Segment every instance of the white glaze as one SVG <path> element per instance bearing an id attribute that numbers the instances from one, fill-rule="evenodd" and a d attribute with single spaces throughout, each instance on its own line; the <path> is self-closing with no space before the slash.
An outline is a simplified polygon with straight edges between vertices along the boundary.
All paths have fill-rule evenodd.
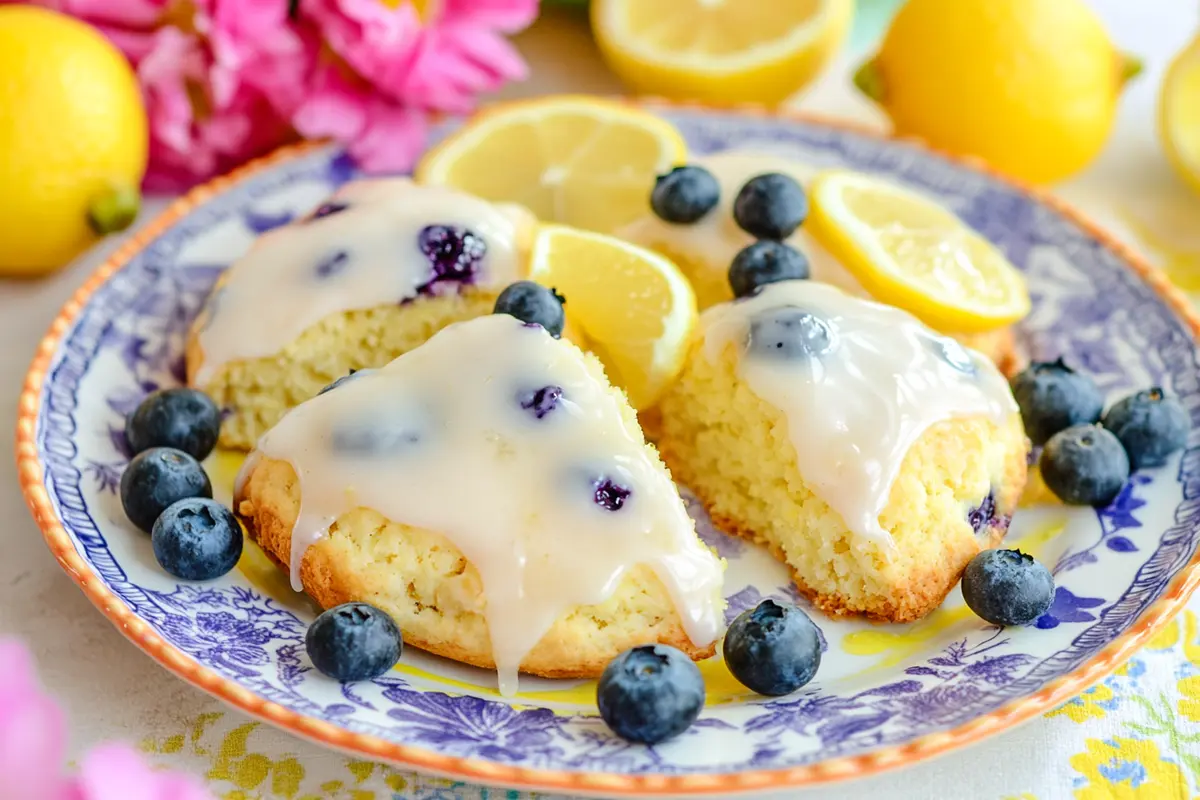
<path id="1" fill-rule="evenodd" d="M 721 357 L 730 345 L 737 348 L 739 374 L 753 393 L 784 413 L 801 476 L 855 533 L 890 547 L 892 541 L 878 520 L 907 451 L 929 426 L 951 418 L 982 415 L 1002 425 L 1018 410 L 1006 380 L 990 360 L 927 328 L 906 311 L 851 296 L 831 286 L 810 281 L 789 281 L 768 285 L 754 297 L 710 307 L 701 317 L 702 353 L 711 361 Z M 785 309 L 800 309 L 828 322 L 833 331 L 833 346 L 820 357 L 787 358 L 752 348 L 752 323 Z M 939 354 L 942 347 L 969 368 L 965 372 L 952 366 Z"/>
<path id="2" fill-rule="evenodd" d="M 720 185 L 720 199 L 717 207 L 695 223 L 682 225 L 668 223 L 653 214 L 638 219 L 618 231 L 617 236 L 650 247 L 661 247 L 668 252 L 691 256 L 724 276 L 737 253 L 755 240 L 738 226 L 733 217 L 732 206 L 737 194 L 750 178 L 775 171 L 790 176 L 807 189 L 813 177 L 820 171 L 818 167 L 776 154 L 735 149 L 693 159 L 689 162 L 703 167 L 712 173 Z M 865 296 L 865 292 L 851 274 L 801 226 L 787 242 L 808 256 L 813 280 L 834 284 L 845 290 Z"/>
<path id="3" fill-rule="evenodd" d="M 324 537 L 335 518 L 357 507 L 373 508 L 391 520 L 444 533 L 480 572 L 501 692 L 514 693 L 519 663 L 567 608 L 605 601 L 631 566 L 648 564 L 670 592 L 690 638 L 699 647 L 715 641 L 722 619 L 722 566 L 700 541 L 669 474 L 647 454 L 640 429 L 621 415 L 621 398 L 588 372 L 578 348 L 505 315 L 494 315 L 452 325 L 418 348 L 379 370 L 359 373 L 337 387 L 298 406 L 262 437 L 239 477 L 239 485 L 260 456 L 287 461 L 296 471 L 301 489 L 301 511 L 292 533 L 292 584 L 299 588 L 298 569 L 307 548 Z M 393 451 L 370 456 L 340 452 L 332 445 L 338 431 L 357 430 L 368 440 L 401 442 Z M 604 473 L 633 490 L 621 509 L 610 511 L 595 505 L 592 477 Z M 520 406 L 520 395 L 549 384 L 563 388 L 562 400 L 540 420 Z"/>
<path id="4" fill-rule="evenodd" d="M 417 297 L 418 288 L 432 279 L 432 265 L 418 245 L 420 231 L 428 225 L 462 226 L 483 239 L 487 249 L 474 285 L 503 286 L 521 276 L 521 249 L 535 221 L 519 207 L 496 205 L 449 188 L 417 185 L 405 177 L 356 181 L 344 186 L 327 201 L 349 204 L 346 210 L 317 219 L 301 219 L 261 235 L 247 253 L 228 268 L 196 324 L 202 360 L 193 373 L 192 383 L 203 388 L 222 365 L 239 360 L 266 357 L 278 352 L 329 314 L 401 302 Z M 341 267 L 321 278 L 317 267 L 339 251 L 347 254 Z"/>

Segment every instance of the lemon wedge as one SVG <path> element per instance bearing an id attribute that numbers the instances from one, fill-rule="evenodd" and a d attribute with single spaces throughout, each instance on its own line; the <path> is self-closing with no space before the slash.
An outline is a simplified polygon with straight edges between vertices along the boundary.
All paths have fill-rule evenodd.
<path id="1" fill-rule="evenodd" d="M 609 236 L 557 225 L 543 226 L 533 245 L 530 279 L 554 288 L 565 297 L 568 316 L 582 331 L 590 349 L 602 361 L 612 382 L 624 389 L 636 410 L 650 408 L 681 370 L 698 318 L 696 298 L 689 283 L 673 262 L 652 251 Z"/>
<path id="2" fill-rule="evenodd" d="M 493 201 L 519 203 L 543 219 L 607 233 L 649 211 L 649 198 L 656 176 L 686 161 L 687 146 L 679 133 L 668 121 L 626 103 L 569 95 L 507 104 L 481 114 L 426 155 L 417 168 L 416 177 L 419 182 L 449 185 Z"/>
<path id="3" fill-rule="evenodd" d="M 1159 125 L 1167 156 L 1177 171 L 1196 191 L 1200 193 L 1200 37 L 1198 37 L 1171 62 L 1160 91 L 1159 108 Z"/>
<path id="4" fill-rule="evenodd" d="M 591 16 L 595 37 L 606 62 L 623 81 L 639 93 L 721 103 L 779 104 L 814 79 L 843 43 L 852 15 L 853 0 L 592 0 Z"/>
<path id="5" fill-rule="evenodd" d="M 954 214 L 925 196 L 868 175 L 832 169 L 815 177 L 810 189 L 812 212 L 806 227 L 830 250 L 876 299 L 905 309 L 936 329 L 978 333 L 1011 324 L 1029 313 L 1030 301 L 1024 278 L 997 248 L 965 224 Z"/>

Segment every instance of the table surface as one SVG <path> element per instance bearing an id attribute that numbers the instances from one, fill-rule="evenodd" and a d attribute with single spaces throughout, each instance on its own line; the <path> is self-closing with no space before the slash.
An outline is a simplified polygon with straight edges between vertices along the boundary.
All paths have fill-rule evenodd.
<path id="1" fill-rule="evenodd" d="M 22 636 L 35 651 L 45 683 L 67 706 L 72 720 L 74 752 L 101 740 L 122 739 L 140 744 L 153 762 L 203 775 L 218 798 L 293 798 L 342 800 L 520 798 L 522 794 L 421 777 L 340 756 L 257 723 L 167 674 L 108 625 L 53 561 L 21 500 L 12 460 L 0 459 L 0 518 L 8 519 L 0 568 L 0 634 Z M 1114 676 L 1057 711 L 985 743 L 899 773 L 819 791 L 821 798 L 989 798 L 1018 800 L 1141 798 L 1168 800 L 1200 797 L 1200 603 L 1199 599 L 1154 642 Z M 1146 58 L 1147 70 L 1126 94 L 1110 145 L 1090 170 L 1055 190 L 1171 272 L 1181 286 L 1200 295 L 1200 204 L 1171 174 L 1159 148 L 1153 122 L 1157 88 L 1165 62 L 1200 28 L 1195 3 L 1182 0 L 1093 0 L 1119 45 Z M 90 271 L 121 242 L 110 239 L 59 274 L 36 283 L 0 283 L 0 386 L 0 418 L 14 420 L 20 382 L 34 349 L 57 310 Z M 618 94 L 622 87 L 601 64 L 581 18 L 566 10 L 550 10 L 517 41 L 532 65 L 533 79 L 503 91 L 503 98 L 564 91 Z M 863 0 L 851 46 L 795 106 L 884 128 L 884 120 L 849 86 L 851 68 L 871 42 L 893 0 Z M 168 200 L 149 200 L 140 222 L 152 217 Z M 12 426 L 4 424 L 2 450 L 12 451 Z M 791 792 L 788 797 L 812 797 L 818 792 Z"/>

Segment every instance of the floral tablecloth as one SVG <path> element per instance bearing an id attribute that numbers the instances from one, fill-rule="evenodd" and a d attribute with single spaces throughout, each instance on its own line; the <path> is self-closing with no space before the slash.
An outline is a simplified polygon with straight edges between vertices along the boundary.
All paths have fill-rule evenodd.
<path id="1" fill-rule="evenodd" d="M 515 800 L 527 794 L 427 778 L 339 755 L 256 723 L 166 674 L 110 627 L 55 565 L 20 499 L 13 464 L 0 461 L 0 510 L 8 523 L 0 538 L 0 635 L 15 634 L 30 643 L 48 689 L 68 705 L 74 753 L 99 740 L 122 739 L 138 744 L 152 762 L 202 776 L 216 797 L 232 800 L 283 798 L 290 800 Z M 1050 800 L 1057 798 L 1175 800 L 1200 798 L 1200 597 L 1112 677 L 1042 718 L 969 749 L 894 774 L 810 792 L 789 792 L 779 797 Z M 1144 252 L 1200 301 L 1200 203 L 1169 174 L 1151 123 L 1158 80 L 1166 60 L 1200 26 L 1195 3 L 1182 0 L 1094 0 L 1120 45 L 1146 58 L 1147 71 L 1126 96 L 1110 147 L 1087 173 L 1058 188 L 1059 193 Z M 0 400 L 0 418 L 14 419 L 18 382 L 46 325 L 83 276 L 119 243 L 112 240 L 57 277 L 38 283 L 0 286 L 0 378 L 8 388 Z M 518 41 L 533 65 L 535 78 L 509 95 L 569 90 L 615 93 L 621 88 L 601 67 L 584 26 L 568 12 L 552 12 Z M 894 0 L 863 0 L 849 53 L 798 103 L 803 108 L 881 125 L 874 111 L 852 93 L 848 78 L 852 64 L 875 37 Z M 509 721 L 484 730 L 447 731 L 448 735 L 519 748 L 532 734 Z M 151 202 L 146 216 L 163 207 Z"/>

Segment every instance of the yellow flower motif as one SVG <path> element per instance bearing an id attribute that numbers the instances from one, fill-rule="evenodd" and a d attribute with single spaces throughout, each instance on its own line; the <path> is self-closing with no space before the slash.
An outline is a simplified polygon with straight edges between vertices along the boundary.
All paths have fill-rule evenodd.
<path id="1" fill-rule="evenodd" d="M 1184 655 L 1193 666 L 1200 667 L 1200 641 L 1197 637 L 1197 617 L 1194 611 L 1185 610 L 1183 614 L 1184 620 L 1184 641 L 1183 645 Z"/>
<path id="2" fill-rule="evenodd" d="M 1173 648 L 1179 642 L 1180 631 L 1178 618 L 1172 620 L 1150 639 L 1146 645 L 1146 649 L 1151 650 L 1165 650 Z"/>
<path id="3" fill-rule="evenodd" d="M 1178 703 L 1178 710 L 1181 716 L 1195 722 L 1200 722 L 1200 676 L 1193 676 L 1178 680 L 1177 687 L 1181 697 Z"/>
<path id="4" fill-rule="evenodd" d="M 1086 739 L 1086 752 L 1071 757 L 1070 765 L 1087 779 L 1087 783 L 1075 791 L 1076 800 L 1184 800 L 1190 796 L 1188 782 L 1178 765 L 1162 760 L 1157 746 L 1153 741 L 1122 738 L 1109 740 Z"/>
<path id="5" fill-rule="evenodd" d="M 1058 716 L 1066 716 L 1076 723 L 1082 724 L 1089 719 L 1106 717 L 1108 708 L 1101 704 L 1111 703 L 1115 697 L 1111 688 L 1101 682 L 1068 701 L 1061 706 L 1045 714 L 1048 719 Z"/>

